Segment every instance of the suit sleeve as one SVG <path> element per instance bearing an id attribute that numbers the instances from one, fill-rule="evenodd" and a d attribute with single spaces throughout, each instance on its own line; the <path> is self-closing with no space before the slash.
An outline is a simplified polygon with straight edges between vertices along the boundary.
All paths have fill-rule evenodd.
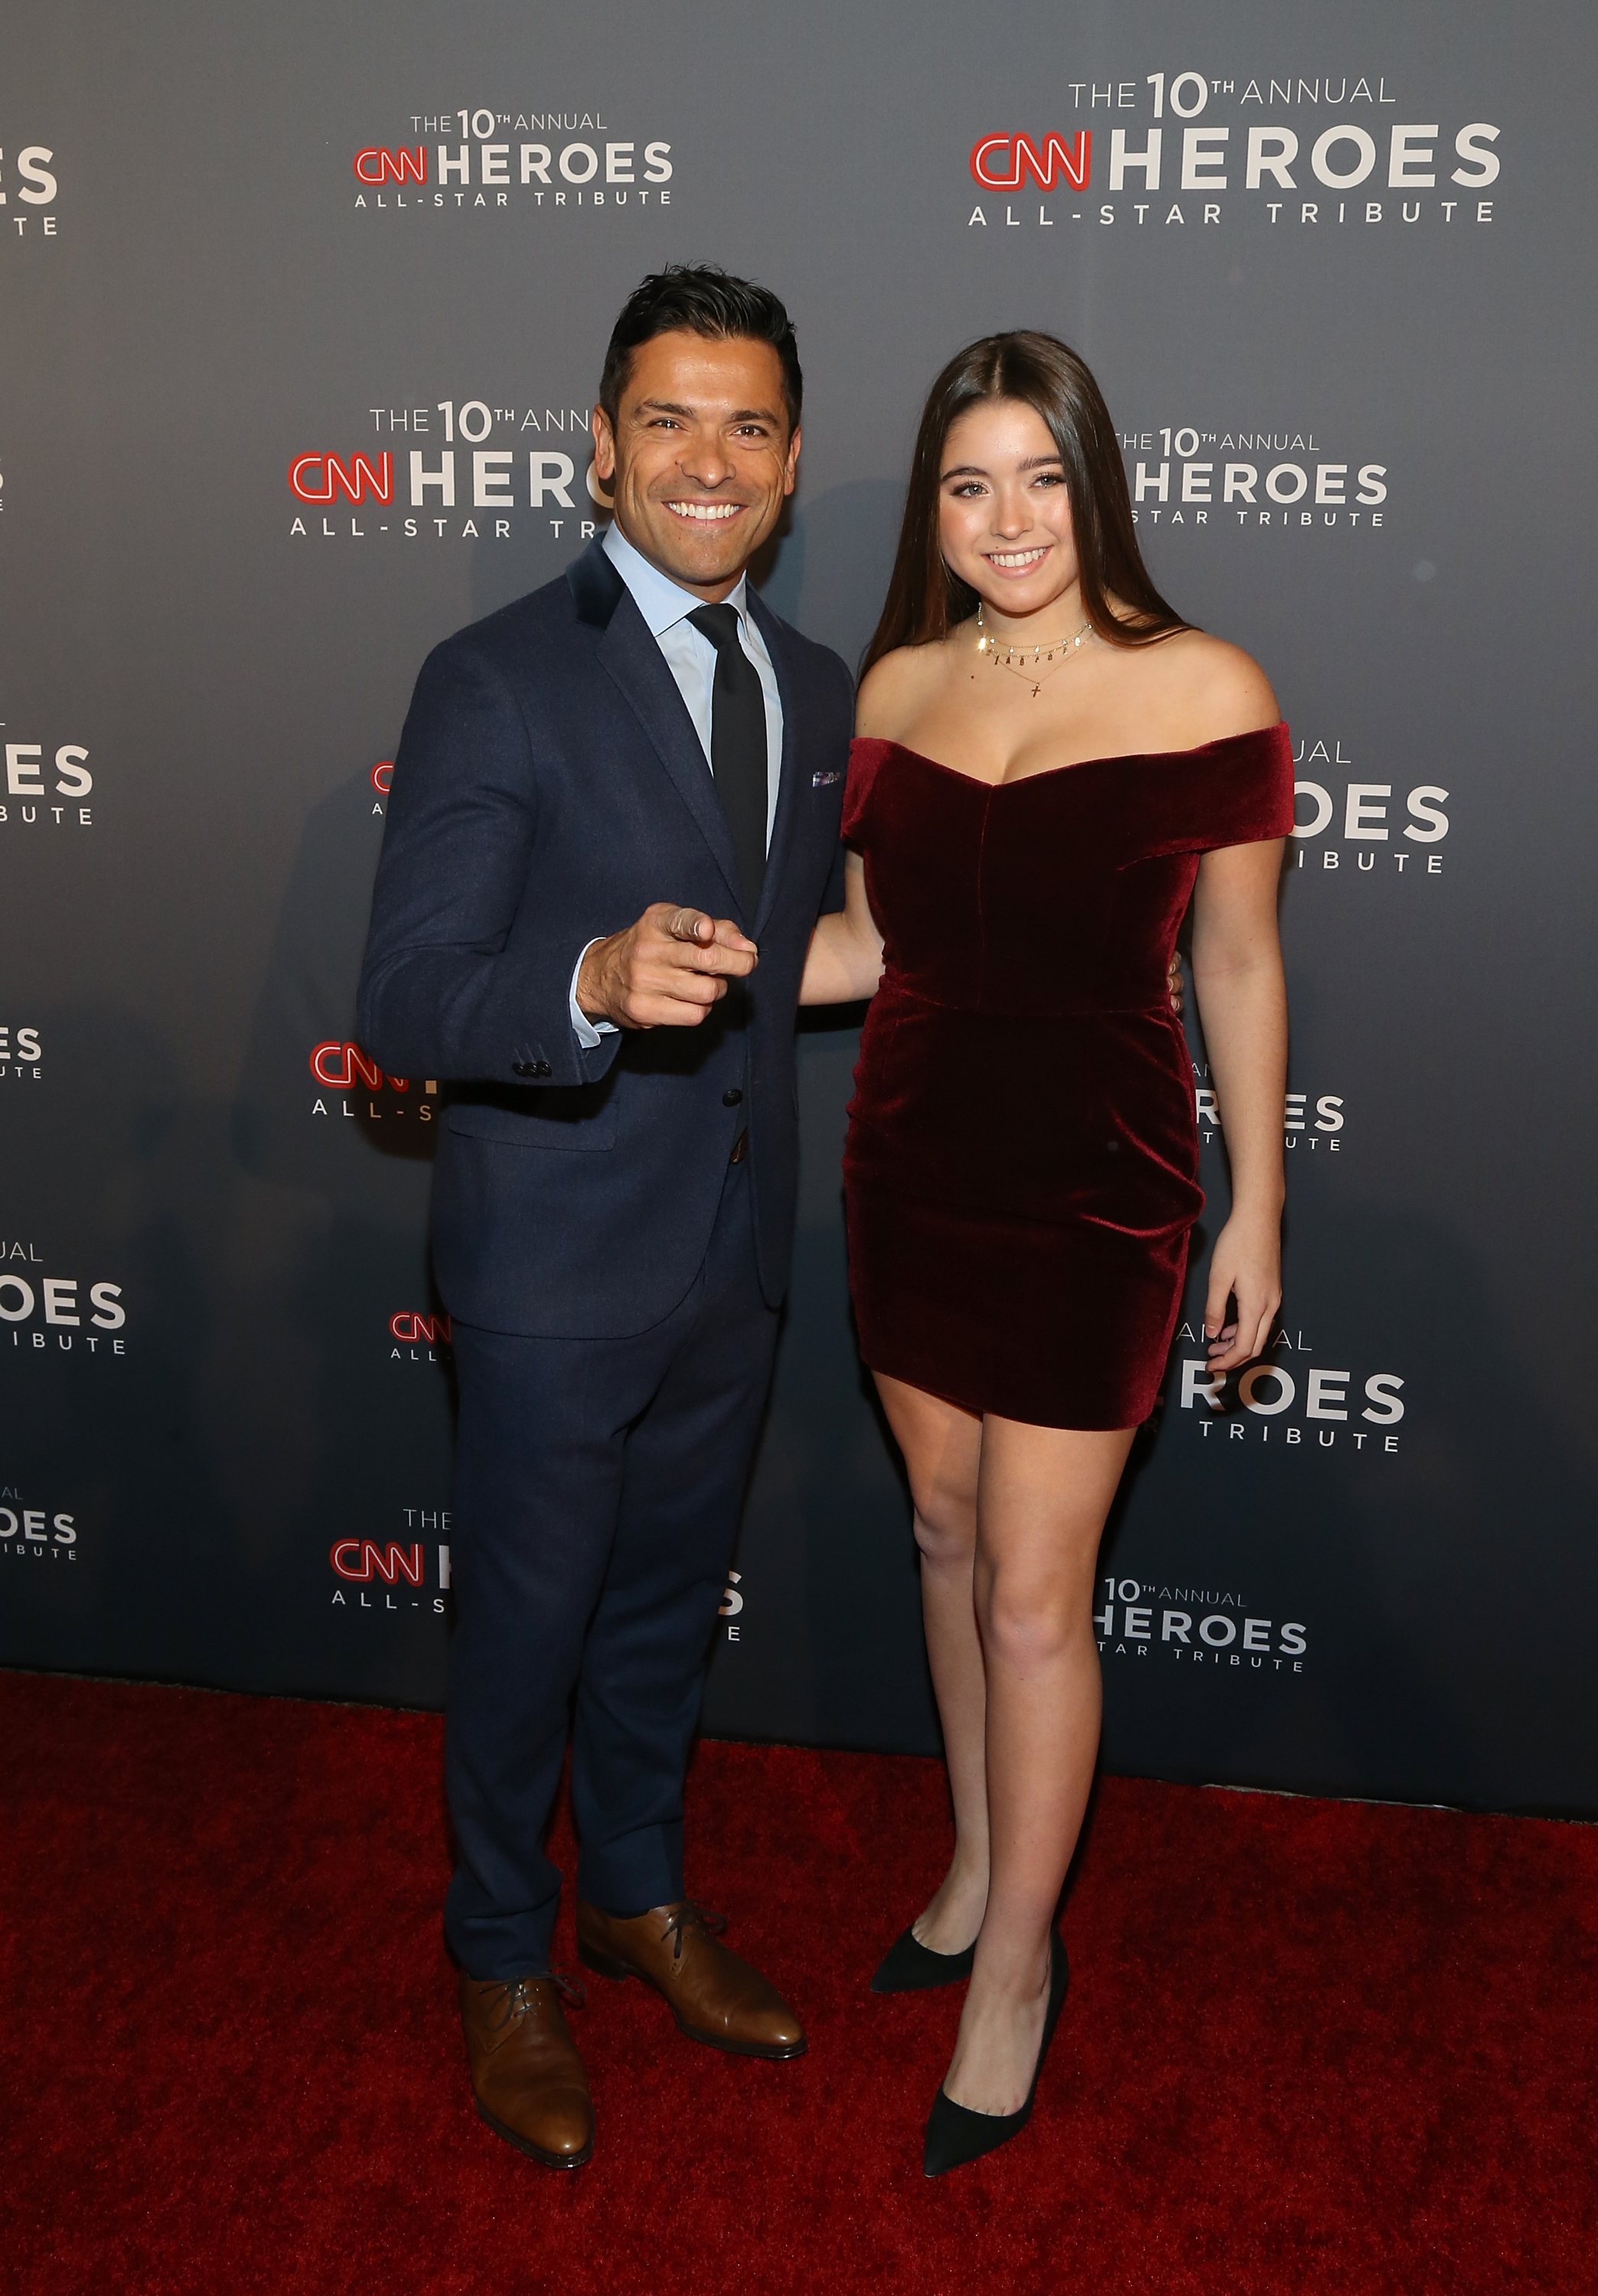
<path id="1" fill-rule="evenodd" d="M 614 1058 L 620 1037 L 608 1034 L 591 1050 L 578 1044 L 568 1003 L 575 949 L 550 942 L 527 892 L 538 824 L 536 759 L 525 719 L 506 681 L 489 660 L 454 640 L 435 650 L 422 667 L 397 754 L 358 996 L 358 1030 L 363 1043 L 390 1073 L 573 1087 L 602 1078 Z"/>

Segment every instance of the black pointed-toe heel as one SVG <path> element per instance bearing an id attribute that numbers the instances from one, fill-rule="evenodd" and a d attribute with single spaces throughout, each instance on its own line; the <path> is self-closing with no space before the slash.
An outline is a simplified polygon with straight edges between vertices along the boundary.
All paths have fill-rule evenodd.
<path id="1" fill-rule="evenodd" d="M 926 2124 L 922 2166 L 927 2177 L 936 2177 L 996 2150 L 1020 2132 L 1031 2117 L 1039 2074 L 1063 2004 L 1069 1979 L 1069 1963 L 1065 1947 L 1057 1933 L 1051 1932 L 1051 1970 L 1048 2003 L 1043 2034 L 1031 2085 L 1022 2107 L 1010 2115 L 990 2115 L 972 2111 L 954 2102 L 940 2086 Z"/>
<path id="2" fill-rule="evenodd" d="M 960 1981 L 971 1975 L 974 1960 L 975 1942 L 960 1953 L 943 1954 L 924 1947 L 914 1936 L 913 1929 L 907 1929 L 893 1944 L 871 1980 L 870 1989 L 878 1995 L 932 1988 Z"/>

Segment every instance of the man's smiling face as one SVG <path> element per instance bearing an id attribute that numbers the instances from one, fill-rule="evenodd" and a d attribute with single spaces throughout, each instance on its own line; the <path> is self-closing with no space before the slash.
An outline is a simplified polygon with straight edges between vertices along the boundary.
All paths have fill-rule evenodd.
<path id="1" fill-rule="evenodd" d="M 676 329 L 654 337 L 635 349 L 613 427 L 602 407 L 593 415 L 596 475 L 614 495 L 616 521 L 627 540 L 670 579 L 715 603 L 728 594 L 758 547 L 768 537 L 794 484 L 800 433 L 789 431 L 778 353 L 766 342 L 742 337 L 721 340 Z"/>

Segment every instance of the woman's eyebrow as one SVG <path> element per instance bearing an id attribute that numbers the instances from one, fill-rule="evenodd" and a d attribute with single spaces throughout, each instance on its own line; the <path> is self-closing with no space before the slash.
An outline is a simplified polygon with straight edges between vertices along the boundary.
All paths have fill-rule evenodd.
<path id="1" fill-rule="evenodd" d="M 1054 466 L 1062 467 L 1062 457 L 1057 454 L 1026 458 L 1017 464 L 1017 470 L 1023 472 Z M 951 479 L 966 476 L 988 477 L 988 472 L 980 465 L 960 465 L 944 471 L 940 475 L 940 483 Z"/>

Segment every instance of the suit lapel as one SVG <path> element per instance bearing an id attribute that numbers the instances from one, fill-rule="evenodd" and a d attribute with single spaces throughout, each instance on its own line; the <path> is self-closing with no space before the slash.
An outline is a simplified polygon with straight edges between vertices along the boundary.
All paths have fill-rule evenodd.
<path id="1" fill-rule="evenodd" d="M 633 599 L 618 577 L 620 592 L 597 650 L 600 662 L 630 704 L 665 770 L 705 839 L 726 882 L 735 914 L 742 914 L 731 834 L 697 734 L 672 674 Z"/>
<path id="2" fill-rule="evenodd" d="M 799 701 L 784 626 L 770 612 L 750 584 L 748 593 L 750 611 L 761 633 L 774 669 L 782 708 L 783 731 L 777 805 L 766 862 L 761 898 L 750 934 L 755 940 L 776 896 L 799 804 Z"/>

